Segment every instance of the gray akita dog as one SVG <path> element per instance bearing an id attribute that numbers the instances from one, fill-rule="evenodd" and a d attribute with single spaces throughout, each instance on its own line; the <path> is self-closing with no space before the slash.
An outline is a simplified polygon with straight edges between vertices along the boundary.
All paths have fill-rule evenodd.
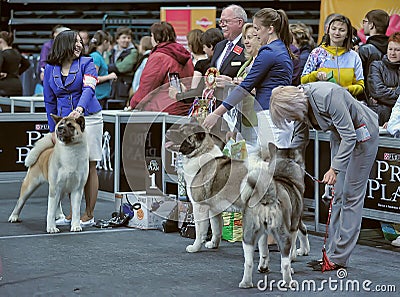
<path id="1" fill-rule="evenodd" d="M 291 261 L 298 255 L 308 255 L 310 249 L 306 227 L 302 221 L 303 207 L 303 195 L 305 190 L 302 148 L 279 149 L 273 144 L 269 142 L 270 161 L 268 166 L 260 166 L 255 170 L 250 171 L 247 181 L 248 185 L 242 196 L 246 200 L 243 209 L 243 238 L 242 242 L 245 260 L 243 278 L 238 287 L 248 288 L 253 286 L 252 277 L 254 247 L 259 237 L 266 233 L 272 233 L 281 251 L 281 271 L 284 283 L 290 286 L 292 282 L 292 276 Z M 269 272 L 269 252 L 267 246 L 259 244 L 260 261 L 258 267 L 259 272 Z M 296 237 L 299 233 L 300 248 L 296 251 Z M 268 184 L 259 181 L 260 175 L 265 180 L 269 180 Z"/>
<path id="2" fill-rule="evenodd" d="M 188 196 L 193 205 L 193 213 L 195 222 L 196 236 L 194 243 L 186 247 L 187 252 L 198 252 L 206 240 L 209 225 L 211 221 L 212 236 L 211 241 L 205 243 L 206 248 L 218 248 L 221 238 L 223 224 L 221 215 L 223 211 L 243 211 L 244 216 L 243 221 L 243 246 L 245 254 L 245 270 L 244 277 L 239 286 L 244 288 L 253 287 L 251 276 L 252 266 L 248 259 L 253 260 L 254 245 L 258 242 L 260 253 L 259 272 L 268 272 L 268 260 L 267 231 L 271 232 L 276 238 L 282 254 L 282 264 L 289 258 L 289 265 L 281 265 L 290 270 L 290 260 L 296 256 L 295 244 L 296 232 L 301 224 L 302 235 L 301 246 L 297 254 L 306 255 L 310 251 L 305 226 L 301 223 L 302 205 L 302 197 L 304 190 L 304 172 L 290 171 L 294 169 L 301 169 L 300 164 L 301 150 L 288 150 L 283 152 L 292 153 L 284 157 L 280 151 L 274 145 L 272 163 L 267 162 L 269 156 L 265 149 L 257 155 L 251 155 L 246 161 L 230 159 L 222 154 L 221 150 L 214 142 L 209 134 L 198 124 L 192 122 L 179 125 L 174 125 L 167 132 L 165 145 L 168 150 L 183 153 L 183 168 L 187 189 Z M 282 191 L 284 186 L 277 183 L 279 178 L 286 180 L 286 186 L 299 191 Z M 285 176 L 280 173 L 274 174 L 274 166 L 280 172 L 286 164 L 290 164 Z M 284 280 L 290 283 L 291 277 L 289 272 L 289 278 L 284 273 Z"/>

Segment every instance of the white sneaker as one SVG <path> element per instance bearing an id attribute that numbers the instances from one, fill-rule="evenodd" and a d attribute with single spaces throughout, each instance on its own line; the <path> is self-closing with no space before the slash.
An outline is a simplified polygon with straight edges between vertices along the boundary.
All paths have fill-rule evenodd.
<path id="1" fill-rule="evenodd" d="M 400 247 L 400 237 L 399 235 L 396 239 L 391 242 L 391 243 L 393 246 Z"/>
<path id="2" fill-rule="evenodd" d="M 81 227 L 87 227 L 95 225 L 95 221 L 94 217 L 89 220 L 84 222 L 81 219 L 80 222 Z"/>
<path id="3" fill-rule="evenodd" d="M 67 226 L 71 224 L 71 220 L 69 220 L 64 217 L 62 218 L 60 218 L 56 220 L 56 226 Z"/>

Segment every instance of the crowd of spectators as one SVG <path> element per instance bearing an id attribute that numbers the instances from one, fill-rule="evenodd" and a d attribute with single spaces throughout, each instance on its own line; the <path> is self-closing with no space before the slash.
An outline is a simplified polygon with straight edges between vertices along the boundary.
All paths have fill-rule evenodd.
<path id="1" fill-rule="evenodd" d="M 100 30 L 92 37 L 86 29 L 78 31 L 83 43 L 83 54 L 93 56 L 99 76 L 96 94 L 104 110 L 107 99 L 118 99 L 125 102 L 117 108 L 150 110 L 168 107 L 169 113 L 186 115 L 190 104 L 196 96 L 200 96 L 205 86 L 203 78 L 209 67 L 218 68 L 217 87 L 214 92 L 218 101 L 226 100 L 228 84 L 242 82 L 244 69 L 250 70 L 255 58 L 254 54 L 250 60 L 246 58 L 246 37 L 242 31 L 243 27 L 248 28 L 252 23 L 247 17 L 246 10 L 237 5 L 232 5 L 222 10 L 218 26 L 205 32 L 199 29 L 194 29 L 187 33 L 187 48 L 180 47 L 176 40 L 176 34 L 174 28 L 166 22 L 155 23 L 152 28 L 151 36 L 144 36 L 138 45 L 132 42 L 132 29 L 122 26 L 116 29 L 114 36 Z M 390 56 L 388 50 L 389 38 L 386 34 L 390 19 L 388 13 L 378 8 L 367 12 L 362 22 L 364 34 L 368 37 L 365 43 L 361 43 L 349 19 L 345 15 L 334 13 L 325 18 L 325 34 L 317 47 L 311 27 L 301 23 L 294 23 L 289 25 L 289 37 L 291 41 L 288 48 L 292 65 L 287 73 L 292 73 L 291 85 L 298 85 L 318 81 L 328 81 L 338 84 L 346 89 L 356 98 L 366 104 L 378 113 L 380 126 L 388 122 L 393 107 L 399 95 L 399 62 L 396 54 L 398 42 L 398 31 L 391 35 Z M 5 96 L 22 95 L 22 87 L 17 78 L 30 66 L 25 58 L 12 48 L 13 35 L 8 32 L 1 32 L 0 43 L 0 95 Z M 38 76 L 42 82 L 48 56 L 56 36 L 60 33 L 70 29 L 62 24 L 52 28 L 51 39 L 43 44 L 37 69 Z M 169 73 L 178 73 L 181 80 L 191 76 L 190 85 L 183 83 L 184 92 L 169 88 L 169 96 L 155 95 L 153 91 L 169 82 Z M 268 88 L 254 87 L 253 95 L 266 104 L 262 108 L 268 110 Z M 262 76 L 255 67 L 249 79 L 254 76 L 257 81 L 262 80 Z M 265 32 L 253 33 L 259 40 L 269 35 Z M 42 83 L 38 83 L 35 93 L 42 91 Z M 280 78 L 275 84 L 286 85 L 285 81 Z M 158 74 L 158 78 L 154 79 L 154 74 Z"/>
<path id="2" fill-rule="evenodd" d="M 364 44 L 359 42 L 356 31 L 347 16 L 336 13 L 329 15 L 325 21 L 325 35 L 318 47 L 313 37 L 311 27 L 301 23 L 294 23 L 289 26 L 291 42 L 289 47 L 292 54 L 292 85 L 327 80 L 338 84 L 345 88 L 356 98 L 369 106 L 380 115 L 380 125 L 386 123 L 398 96 L 396 88 L 399 74 L 396 58 L 390 58 L 387 54 L 389 36 L 385 35 L 390 21 L 388 12 L 378 9 L 367 11 L 362 21 L 364 34 L 368 37 Z M 159 52 L 162 45 L 157 44 L 153 36 L 144 36 L 139 45 L 132 42 L 132 29 L 122 26 L 116 29 L 114 36 L 105 31 L 108 46 L 99 43 L 97 49 L 90 48 L 96 38 L 84 29 L 78 31 L 83 43 L 83 54 L 99 59 L 102 57 L 101 65 L 97 61 L 97 66 L 101 73 L 98 87 L 102 89 L 98 95 L 104 109 L 106 99 L 120 99 L 126 101 L 121 107 L 131 105 L 130 110 L 136 104 L 130 105 L 131 97 L 137 98 L 142 74 L 147 72 L 145 66 L 151 53 Z M 187 46 L 185 50 L 189 53 L 195 72 L 185 74 L 193 77 L 191 84 L 185 91 L 198 88 L 197 93 L 201 93 L 200 88 L 204 88 L 204 81 L 200 83 L 202 78 L 209 67 L 215 67 L 219 70 L 218 85 L 215 94 L 218 100 L 223 101 L 227 95 L 223 85 L 238 76 L 239 69 L 246 63 L 244 39 L 242 29 L 245 24 L 251 24 L 244 9 L 237 5 L 233 5 L 228 9 L 223 9 L 219 22 L 219 27 L 209 32 L 221 32 L 223 40 L 212 46 L 206 39 L 208 34 L 199 29 L 194 29 L 187 33 Z M 38 76 L 42 82 L 48 54 L 57 34 L 70 29 L 62 24 L 52 27 L 51 39 L 43 44 L 37 69 Z M 0 92 L 3 96 L 22 95 L 21 86 L 11 86 L 5 82 L 8 64 L 2 62 L 0 84 Z M 3 32 L 0 40 L 3 44 L 0 57 L 3 61 L 12 48 L 12 33 Z M 8 79 L 17 78 L 29 66 L 21 55 L 21 62 L 17 62 L 18 70 L 8 74 Z M 391 63 L 388 69 L 392 72 L 389 85 L 386 77 L 379 76 L 377 72 L 383 73 L 382 67 L 386 67 Z M 172 90 L 172 98 L 178 101 L 184 97 L 182 93 L 175 94 Z M 159 86 L 169 82 L 167 76 L 159 81 Z M 159 35 L 168 36 L 168 29 L 164 30 Z M 145 88 L 146 92 L 152 91 L 156 86 Z M 170 68 L 160 73 L 174 72 Z M 160 42 L 175 43 L 174 39 Z M 382 83 L 389 91 L 381 89 Z M 104 73 L 111 74 L 104 80 Z M 176 114 L 184 114 L 185 110 L 181 110 Z M 371 65 L 373 61 L 380 61 L 380 63 Z M 170 28 L 175 35 L 174 28 Z M 202 62 L 196 67 L 198 61 Z M 145 76 L 143 85 L 147 80 Z M 153 100 L 158 100 L 153 96 Z"/>

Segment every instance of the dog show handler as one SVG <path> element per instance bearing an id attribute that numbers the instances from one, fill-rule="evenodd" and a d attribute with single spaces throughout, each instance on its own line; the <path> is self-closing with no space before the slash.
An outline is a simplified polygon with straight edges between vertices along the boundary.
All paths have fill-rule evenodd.
<path id="1" fill-rule="evenodd" d="M 335 185 L 335 192 L 329 229 L 329 239 L 327 249 L 330 259 L 334 264 L 331 271 L 348 265 L 350 256 L 356 244 L 361 227 L 362 212 L 368 179 L 377 154 L 379 141 L 379 128 L 377 114 L 357 100 L 345 88 L 330 82 L 313 82 L 298 87 L 290 86 L 282 86 L 275 88 L 272 92 L 270 104 L 271 118 L 277 127 L 284 127 L 286 120 L 295 121 L 295 130 L 291 146 L 296 147 L 300 145 L 307 145 L 310 127 L 319 130 L 330 131 L 331 163 L 329 170 L 323 176 L 323 182 L 330 185 Z M 317 268 L 321 264 L 317 262 Z"/>
<path id="2" fill-rule="evenodd" d="M 97 82 L 97 72 L 92 58 L 83 56 L 83 46 L 82 39 L 76 31 L 68 30 L 58 34 L 54 41 L 52 49 L 48 57 L 45 69 L 43 84 L 44 90 L 44 99 L 50 132 L 54 134 L 55 124 L 50 115 L 54 114 L 62 117 L 69 116 L 76 118 L 84 114 L 86 123 L 85 127 L 89 149 L 89 173 L 88 180 L 85 186 L 86 211 L 81 217 L 81 226 L 89 226 L 95 223 L 93 212 L 97 200 L 98 190 L 98 178 L 96 168 L 96 161 L 100 161 L 102 156 L 102 144 L 103 122 L 101 111 L 101 106 L 95 95 L 95 90 Z M 66 218 L 60 218 L 57 223 L 60 225 L 70 224 L 70 215 Z"/>

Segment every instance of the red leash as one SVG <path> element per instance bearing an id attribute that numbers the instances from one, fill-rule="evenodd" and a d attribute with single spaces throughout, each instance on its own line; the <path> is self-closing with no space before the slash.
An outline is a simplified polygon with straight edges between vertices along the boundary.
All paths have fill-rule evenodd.
<path id="1" fill-rule="evenodd" d="M 322 251 L 322 265 L 321 270 L 322 272 L 331 270 L 334 268 L 335 264 L 329 260 L 329 259 L 326 252 L 326 243 L 328 235 L 328 227 L 329 227 L 332 210 L 332 206 L 334 198 L 334 188 L 332 188 L 332 197 L 330 203 L 328 212 L 328 216 L 327 220 L 326 229 Z"/>
<path id="2" fill-rule="evenodd" d="M 327 220 L 326 229 L 322 251 L 322 260 L 321 271 L 323 272 L 332 270 L 335 266 L 335 264 L 329 260 L 329 259 L 326 252 L 326 243 L 328 236 L 328 230 L 330 222 L 334 197 L 334 189 L 332 186 L 332 196 L 329 207 Z M 312 179 L 314 181 L 323 184 L 323 182 L 310 174 L 304 169 L 303 169 L 306 175 Z"/>

